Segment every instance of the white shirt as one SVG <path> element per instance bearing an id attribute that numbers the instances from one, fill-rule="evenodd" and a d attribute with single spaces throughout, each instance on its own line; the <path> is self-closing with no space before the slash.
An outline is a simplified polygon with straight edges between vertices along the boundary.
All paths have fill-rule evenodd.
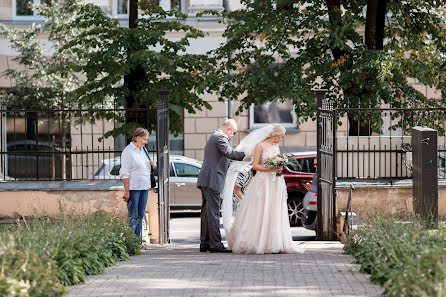
<path id="1" fill-rule="evenodd" d="M 129 190 L 146 190 L 151 188 L 150 176 L 151 168 L 149 160 L 146 154 L 143 149 L 138 149 L 132 141 L 130 144 L 126 146 L 122 153 L 121 158 L 121 164 L 120 175 L 122 179 L 127 178 L 129 179 Z"/>

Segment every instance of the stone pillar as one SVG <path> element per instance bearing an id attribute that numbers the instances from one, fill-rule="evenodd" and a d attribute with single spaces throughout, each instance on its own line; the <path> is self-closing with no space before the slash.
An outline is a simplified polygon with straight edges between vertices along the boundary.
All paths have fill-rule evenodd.
<path id="1" fill-rule="evenodd" d="M 433 129 L 425 127 L 415 127 L 412 129 L 413 137 L 412 135 L 413 179 L 413 198 L 414 212 L 416 217 L 424 221 L 429 228 L 438 228 L 438 187 L 437 164 L 437 131 Z"/>
<path id="2" fill-rule="evenodd" d="M 147 202 L 146 212 L 148 212 L 149 216 L 150 236 L 150 243 L 153 244 L 160 244 L 159 219 L 159 218 L 158 195 L 153 188 L 149 190 L 148 203 Z"/>

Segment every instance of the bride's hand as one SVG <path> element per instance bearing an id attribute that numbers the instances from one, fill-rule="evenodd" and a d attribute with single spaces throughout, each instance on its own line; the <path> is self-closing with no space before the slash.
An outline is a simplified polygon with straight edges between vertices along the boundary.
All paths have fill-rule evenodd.
<path id="1" fill-rule="evenodd" d="M 278 169 L 272 170 L 277 173 L 282 173 L 283 170 L 283 166 L 279 167 Z"/>

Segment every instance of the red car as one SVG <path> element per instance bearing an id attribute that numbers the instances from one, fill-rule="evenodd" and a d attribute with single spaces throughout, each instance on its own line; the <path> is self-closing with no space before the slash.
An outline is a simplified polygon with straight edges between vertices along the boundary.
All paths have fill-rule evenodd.
<path id="1" fill-rule="evenodd" d="M 282 173 L 286 183 L 288 195 L 288 211 L 290 223 L 291 226 L 301 226 L 301 217 L 303 214 L 303 198 L 307 191 L 304 187 L 304 184 L 308 182 L 311 183 L 313 176 L 315 172 L 314 161 L 317 156 L 317 152 L 315 150 L 310 152 L 303 152 L 293 153 L 294 157 L 300 164 L 300 169 L 296 170 L 289 167 L 285 167 Z"/>

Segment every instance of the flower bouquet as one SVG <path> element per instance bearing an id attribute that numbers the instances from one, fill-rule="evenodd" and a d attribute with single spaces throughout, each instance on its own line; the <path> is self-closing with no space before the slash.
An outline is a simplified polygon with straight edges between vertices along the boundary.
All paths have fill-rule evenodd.
<path id="1" fill-rule="evenodd" d="M 279 154 L 275 156 L 276 157 L 266 159 L 264 163 L 265 167 L 271 168 L 275 170 L 279 169 L 281 167 L 285 166 L 289 166 L 293 168 L 293 169 L 298 168 L 300 168 L 300 164 L 293 158 L 292 159 L 293 154 Z M 280 176 L 283 174 L 280 172 L 276 172 L 276 176 Z"/>

